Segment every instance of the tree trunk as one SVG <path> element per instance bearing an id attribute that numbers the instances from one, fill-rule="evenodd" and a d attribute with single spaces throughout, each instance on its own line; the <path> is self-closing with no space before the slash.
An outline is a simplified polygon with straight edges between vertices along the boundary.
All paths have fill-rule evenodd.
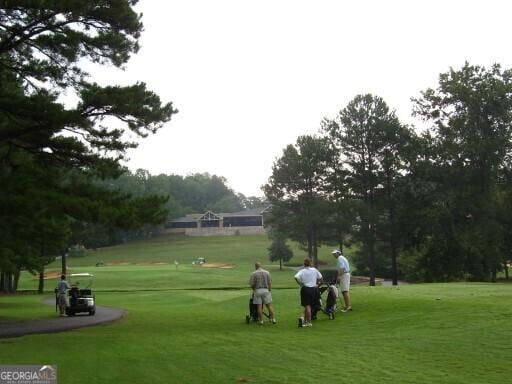
<path id="1" fill-rule="evenodd" d="M 14 293 L 13 286 L 13 274 L 11 273 L 6 273 L 4 279 L 5 292 L 10 293 Z"/>
<path id="2" fill-rule="evenodd" d="M 369 251 L 370 253 L 369 257 L 370 259 L 370 280 L 369 284 L 370 286 L 374 286 L 376 285 L 375 266 L 375 255 L 374 248 L 373 244 L 372 244 Z"/>
<path id="3" fill-rule="evenodd" d="M 20 269 L 17 269 L 15 273 L 14 274 L 14 279 L 13 288 L 14 292 L 17 292 L 18 286 L 20 275 Z"/>
<path id="4" fill-rule="evenodd" d="M 398 280 L 397 261 L 397 252 L 396 247 L 393 243 L 391 246 L 392 271 L 392 285 L 396 286 L 397 284 L 398 286 Z"/>
<path id="5" fill-rule="evenodd" d="M 505 260 L 504 265 L 505 276 L 506 280 L 509 280 L 509 273 L 508 264 Z"/>
<path id="6" fill-rule="evenodd" d="M 0 270 L 0 292 L 5 292 L 4 285 L 4 280 L 5 282 L 4 276 L 4 272 Z"/>
<path id="7" fill-rule="evenodd" d="M 369 234 L 370 235 L 369 242 L 369 260 L 370 280 L 369 284 L 370 286 L 374 286 L 376 285 L 375 280 L 376 276 L 375 275 L 375 241 L 373 225 L 371 224 L 370 223 Z"/>
<path id="8" fill-rule="evenodd" d="M 38 293 L 41 294 L 44 292 L 44 266 L 40 268 L 39 274 L 39 278 Z"/>
<path id="9" fill-rule="evenodd" d="M 313 226 L 313 236 L 312 240 L 313 250 L 312 248 L 313 254 L 313 264 L 315 268 L 318 268 L 318 244 L 317 235 L 316 226 Z"/>
<path id="10" fill-rule="evenodd" d="M 312 241 L 312 237 L 311 230 L 308 231 L 307 239 L 308 255 L 309 258 L 312 259 L 312 252 L 313 254 L 312 247 L 313 249 Z"/>
<path id="11" fill-rule="evenodd" d="M 280 270 L 282 270 L 282 258 L 279 259 Z"/>
<path id="12" fill-rule="evenodd" d="M 370 188 L 369 192 L 367 196 L 368 218 L 368 235 L 369 257 L 370 280 L 369 285 L 371 286 L 375 286 L 375 234 L 374 211 L 374 206 L 373 189 Z"/>
<path id="13" fill-rule="evenodd" d="M 61 274 L 66 275 L 67 271 L 67 251 L 65 250 L 61 252 L 61 262 L 62 268 Z"/>

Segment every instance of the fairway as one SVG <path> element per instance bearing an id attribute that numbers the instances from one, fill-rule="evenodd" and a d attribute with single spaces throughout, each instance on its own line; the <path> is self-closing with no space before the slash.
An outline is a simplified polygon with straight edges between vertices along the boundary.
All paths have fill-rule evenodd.
<path id="1" fill-rule="evenodd" d="M 140 244 L 95 251 L 91 256 L 70 260 L 70 268 L 79 271 L 90 271 L 96 274 L 98 304 L 127 309 L 126 319 L 114 324 L 50 335 L 36 335 L 0 340 L 0 360 L 2 364 L 58 364 L 59 383 L 305 383 L 331 382 L 352 383 L 503 383 L 510 381 L 509 357 L 510 323 L 512 316 L 512 284 L 431 284 L 369 287 L 356 285 L 352 291 L 354 311 L 331 320 L 322 314 L 310 329 L 296 328 L 297 317 L 300 313 L 298 289 L 293 281 L 293 267 L 279 271 L 276 265 L 268 266 L 278 286 L 272 291 L 279 324 L 245 325 L 249 293 L 247 279 L 254 260 L 259 259 L 265 263 L 266 238 L 178 239 L 169 237 Z M 15 297 L 0 297 L 0 322 L 53 316 L 53 308 L 41 305 L 39 296 L 23 295 Z M 233 269 L 204 268 L 190 264 L 193 257 L 206 257 L 216 262 L 233 264 Z M 121 259 L 124 251 L 126 265 L 95 267 L 97 260 Z M 185 254 L 177 270 L 173 263 L 180 253 L 172 248 L 174 241 L 180 242 Z M 153 260 L 170 264 L 140 265 L 145 249 Z M 38 283 L 28 276 L 23 276 L 24 289 Z M 321 258 L 329 267 L 328 249 L 323 249 Z M 48 280 L 46 289 L 52 289 L 55 280 Z M 243 252 L 245 241 L 252 245 Z M 296 263 L 304 255 L 296 254 Z"/>

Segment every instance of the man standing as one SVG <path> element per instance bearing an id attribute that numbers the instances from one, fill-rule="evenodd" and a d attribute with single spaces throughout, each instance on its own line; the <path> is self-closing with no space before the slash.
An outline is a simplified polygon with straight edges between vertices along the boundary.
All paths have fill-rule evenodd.
<path id="1" fill-rule="evenodd" d="M 57 289 L 57 295 L 58 293 L 57 299 L 58 307 L 59 305 L 60 317 L 65 316 L 65 311 L 67 303 L 66 298 L 66 294 L 67 290 L 71 288 L 67 281 L 64 279 L 66 278 L 64 274 L 62 275 L 61 276 L 61 280 L 58 284 Z"/>
<path id="2" fill-rule="evenodd" d="M 294 277 L 297 282 L 301 287 L 300 295 L 301 299 L 301 304 L 304 308 L 304 317 L 299 319 L 299 327 L 312 327 L 311 318 L 312 316 L 311 309 L 316 303 L 318 299 L 318 285 L 322 279 L 321 273 L 315 268 L 311 266 L 311 260 L 307 257 L 304 261 L 304 268 L 299 271 Z"/>
<path id="3" fill-rule="evenodd" d="M 270 273 L 262 268 L 260 262 L 255 262 L 255 271 L 250 274 L 249 284 L 253 290 L 253 303 L 257 308 L 257 313 L 259 324 L 263 326 L 262 311 L 263 304 L 265 304 L 269 312 L 269 317 L 272 323 L 276 325 L 276 321 L 272 305 L 272 298 L 271 294 L 272 284 Z"/>
<path id="4" fill-rule="evenodd" d="M 344 257 L 341 251 L 337 249 L 331 252 L 337 260 L 337 270 L 336 283 L 340 285 L 340 289 L 342 293 L 345 305 L 342 312 L 348 312 L 352 310 L 351 299 L 349 290 L 350 288 L 350 266 L 348 261 L 346 257 Z"/>

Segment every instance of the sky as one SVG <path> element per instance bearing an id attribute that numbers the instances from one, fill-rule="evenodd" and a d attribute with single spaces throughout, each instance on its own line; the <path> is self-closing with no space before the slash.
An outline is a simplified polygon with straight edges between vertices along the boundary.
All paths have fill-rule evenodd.
<path id="1" fill-rule="evenodd" d="M 159 173 L 186 175 L 205 172 L 225 177 L 229 186 L 236 192 L 249 196 L 263 196 L 261 189 L 272 173 L 272 166 L 288 144 L 294 144 L 300 135 L 318 134 L 322 118 L 333 118 L 358 94 L 370 93 L 382 97 L 403 123 L 419 126 L 411 114 L 413 97 L 419 97 L 422 90 L 436 87 L 440 73 L 461 68 L 466 63 L 488 67 L 497 62 L 505 68 L 512 68 L 511 24 L 512 2 L 493 0 L 427 0 L 331 0 L 257 0 L 141 0 L 135 9 L 143 14 L 145 30 L 140 39 L 141 50 L 129 60 L 123 72 L 113 68 L 92 69 L 93 80 L 100 83 L 127 84 L 142 80 L 166 102 L 171 101 L 180 112 L 156 134 L 142 140 L 137 148 L 129 151 L 127 165 L 132 171 L 142 167 L 154 175 Z"/>

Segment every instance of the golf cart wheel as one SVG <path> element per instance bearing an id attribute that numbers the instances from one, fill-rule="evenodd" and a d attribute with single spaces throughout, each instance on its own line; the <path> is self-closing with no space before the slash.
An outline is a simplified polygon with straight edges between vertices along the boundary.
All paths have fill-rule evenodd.
<path id="1" fill-rule="evenodd" d="M 89 311 L 89 315 L 92 316 L 96 315 L 95 314 L 95 310 L 91 310 L 93 311 Z"/>

